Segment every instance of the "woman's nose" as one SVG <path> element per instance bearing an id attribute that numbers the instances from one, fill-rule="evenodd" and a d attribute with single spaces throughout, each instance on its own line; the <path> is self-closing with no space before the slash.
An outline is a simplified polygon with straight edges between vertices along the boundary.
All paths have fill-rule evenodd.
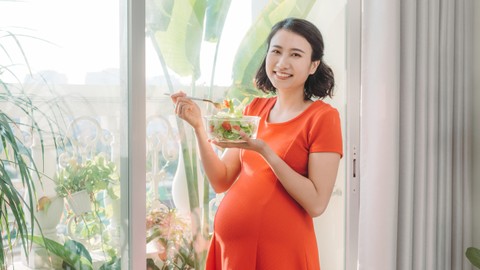
<path id="1" fill-rule="evenodd" d="M 283 56 L 281 56 L 276 60 L 278 60 L 276 64 L 277 67 L 280 68 L 284 68 L 288 67 L 288 61 L 287 57 L 286 57 L 282 55 Z"/>

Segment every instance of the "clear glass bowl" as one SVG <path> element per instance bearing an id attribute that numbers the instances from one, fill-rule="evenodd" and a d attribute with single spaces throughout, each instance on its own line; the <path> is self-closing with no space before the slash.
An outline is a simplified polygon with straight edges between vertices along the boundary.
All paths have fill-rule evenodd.
<path id="1" fill-rule="evenodd" d="M 221 116 L 211 115 L 205 117 L 206 123 L 206 127 L 209 139 L 215 140 L 221 142 L 245 142 L 240 134 L 241 130 L 251 138 L 255 139 L 257 135 L 260 117 L 256 116 L 230 117 L 226 116 Z"/>

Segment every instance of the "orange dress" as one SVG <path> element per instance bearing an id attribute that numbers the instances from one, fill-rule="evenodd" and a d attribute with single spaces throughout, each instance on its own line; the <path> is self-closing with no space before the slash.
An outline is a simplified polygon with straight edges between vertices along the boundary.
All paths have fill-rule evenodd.
<path id="1" fill-rule="evenodd" d="M 220 204 L 215 217 L 213 235 L 207 257 L 206 270 L 320 270 L 316 238 L 312 218 L 286 191 L 278 180 L 269 166 L 257 152 L 246 150 L 240 152 L 242 168 L 238 178 L 228 191 Z M 255 98 L 245 110 L 245 114 L 261 116 L 257 137 L 268 143 L 283 160 L 300 174 L 307 176 L 308 154 L 314 152 L 336 152 L 343 155 L 340 119 L 338 111 L 323 101 L 315 101 L 303 112 L 295 118 L 283 123 L 268 123 L 266 120 L 277 98 L 272 98 Z"/>

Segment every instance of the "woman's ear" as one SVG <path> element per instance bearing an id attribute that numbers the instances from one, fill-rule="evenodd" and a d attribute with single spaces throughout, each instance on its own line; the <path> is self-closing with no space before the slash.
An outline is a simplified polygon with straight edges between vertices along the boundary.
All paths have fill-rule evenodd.
<path id="1" fill-rule="evenodd" d="M 318 61 L 314 61 L 311 63 L 310 74 L 310 75 L 314 74 L 316 71 L 316 70 L 320 64 L 320 60 L 316 60 Z"/>

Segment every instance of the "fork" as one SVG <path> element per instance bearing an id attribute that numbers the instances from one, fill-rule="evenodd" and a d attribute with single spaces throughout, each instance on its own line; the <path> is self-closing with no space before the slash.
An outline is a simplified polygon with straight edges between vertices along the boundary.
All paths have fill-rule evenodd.
<path id="1" fill-rule="evenodd" d="M 200 98 L 196 97 L 186 96 L 185 97 L 190 99 L 193 100 L 201 101 L 211 103 L 215 108 L 219 110 L 227 108 L 226 107 L 226 105 L 222 103 L 218 102 L 215 102 L 209 99 Z M 170 96 L 170 94 L 168 93 L 164 93 L 164 95 Z"/>

